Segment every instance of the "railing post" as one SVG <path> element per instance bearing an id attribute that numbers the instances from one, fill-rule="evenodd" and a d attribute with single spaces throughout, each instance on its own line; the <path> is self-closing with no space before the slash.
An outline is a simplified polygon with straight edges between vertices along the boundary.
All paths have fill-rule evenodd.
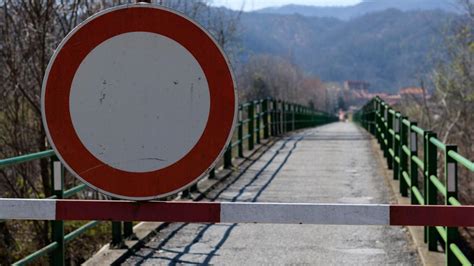
<path id="1" fill-rule="evenodd" d="M 213 168 L 209 171 L 209 175 L 208 173 L 210 179 L 215 178 L 216 174 L 215 171 L 215 167 Z M 196 191 L 198 190 L 197 183 L 197 182 L 193 184 L 190 188 L 191 191 Z"/>
<path id="2" fill-rule="evenodd" d="M 418 181 L 418 168 L 417 164 L 413 162 L 412 157 L 414 156 L 418 156 L 418 134 L 413 129 L 412 131 L 412 126 L 417 126 L 417 122 L 410 122 L 409 130 L 410 146 L 410 155 L 409 159 L 410 163 L 410 176 L 412 187 L 416 187 L 417 189 L 419 188 Z M 411 198 L 411 204 L 418 204 L 418 202 L 412 193 Z"/>
<path id="3" fill-rule="evenodd" d="M 122 229 L 122 222 L 118 221 L 113 221 L 112 224 L 112 241 L 110 246 L 113 248 L 120 248 L 123 246 Z"/>
<path id="4" fill-rule="evenodd" d="M 277 119 L 276 128 L 276 135 L 278 136 L 282 134 L 282 106 L 282 101 L 280 100 L 279 99 L 276 103 L 276 121 Z"/>
<path id="5" fill-rule="evenodd" d="M 291 116 L 292 118 L 291 109 L 291 103 L 286 103 L 285 108 L 285 132 L 290 132 L 291 130 Z"/>
<path id="6" fill-rule="evenodd" d="M 302 128 L 306 128 L 307 127 L 308 119 L 306 111 L 306 107 L 303 106 L 301 110 L 302 122 Z"/>
<path id="7" fill-rule="evenodd" d="M 276 113 L 277 107 L 277 102 L 276 100 L 272 100 L 271 103 L 272 104 L 271 111 L 271 115 L 270 119 L 271 119 L 270 123 L 271 127 L 271 134 L 272 136 L 276 136 L 277 135 L 276 131 L 277 119 Z"/>
<path id="8" fill-rule="evenodd" d="M 370 127 L 371 129 L 370 131 L 374 137 L 377 133 L 376 128 L 376 122 L 377 118 L 376 113 L 377 109 L 377 102 L 375 98 L 374 100 L 373 98 L 372 103 L 370 118 Z"/>
<path id="9" fill-rule="evenodd" d="M 368 114 L 369 113 L 368 110 L 368 106 L 364 106 L 363 111 L 362 119 L 363 121 L 363 125 L 366 130 L 369 131 Z"/>
<path id="10" fill-rule="evenodd" d="M 224 154 L 224 168 L 227 169 L 232 168 L 232 141 L 230 141 L 229 145 L 228 145 L 226 150 Z"/>
<path id="11" fill-rule="evenodd" d="M 308 118 L 306 107 L 302 107 L 302 115 L 303 119 L 302 128 L 306 128 L 308 127 L 308 123 L 309 117 Z"/>
<path id="12" fill-rule="evenodd" d="M 243 128 L 242 109 L 242 105 L 239 105 L 238 112 L 238 156 L 242 158 L 244 157 L 243 150 L 243 141 L 244 143 L 243 136 Z"/>
<path id="13" fill-rule="evenodd" d="M 314 118 L 312 114 L 310 108 L 309 110 L 309 106 L 307 109 L 309 120 L 308 127 L 312 127 L 314 123 Z"/>
<path id="14" fill-rule="evenodd" d="M 444 167 L 445 171 L 445 184 L 446 190 L 445 205 L 450 205 L 449 200 L 451 197 L 457 199 L 458 190 L 457 188 L 458 182 L 457 165 L 457 161 L 449 156 L 449 152 L 452 151 L 457 152 L 457 145 L 446 145 L 445 154 L 445 163 Z M 450 266 L 453 265 L 461 265 L 452 251 L 450 246 L 458 240 L 458 227 L 445 227 L 446 231 L 446 240 L 445 244 L 446 260 L 446 265 Z"/>
<path id="15" fill-rule="evenodd" d="M 437 205 L 437 193 L 436 188 L 433 183 L 430 179 L 430 176 L 437 176 L 437 147 L 431 143 L 430 138 L 436 138 L 436 133 L 429 131 L 425 131 L 424 136 L 424 140 L 425 154 L 424 152 L 425 162 L 424 164 L 425 168 L 424 173 L 425 195 L 425 201 L 426 205 Z M 428 249 L 431 251 L 437 251 L 437 242 L 438 240 L 436 228 L 430 225 L 427 229 L 427 237 Z"/>
<path id="16" fill-rule="evenodd" d="M 123 232 L 124 238 L 131 239 L 135 239 L 136 237 L 133 231 L 133 222 L 130 222 L 126 221 L 128 222 L 123 222 Z"/>
<path id="17" fill-rule="evenodd" d="M 392 149 L 394 154 L 392 162 L 393 162 L 393 179 L 396 180 L 400 180 L 400 183 L 401 182 L 399 174 L 399 168 L 400 166 L 398 161 L 397 163 L 397 156 L 399 161 L 400 159 L 400 153 L 399 155 L 400 147 L 400 142 L 397 138 L 397 135 L 400 139 L 400 125 L 401 127 L 400 120 L 400 113 L 396 111 L 393 115 L 393 133 L 394 131 L 393 138 L 393 144 Z"/>
<path id="18" fill-rule="evenodd" d="M 303 128 L 307 128 L 312 122 L 313 124 L 313 117 L 307 113 L 306 114 L 307 109 L 306 108 L 308 107 L 300 107 L 302 108 L 301 111 L 302 112 Z"/>
<path id="19" fill-rule="evenodd" d="M 288 103 L 284 101 L 283 100 L 282 107 L 282 113 L 283 127 L 282 132 L 285 133 L 288 131 Z"/>
<path id="20" fill-rule="evenodd" d="M 370 132 L 369 115 L 370 111 L 369 106 L 366 105 L 364 109 L 363 116 L 364 126 L 368 132 Z"/>
<path id="21" fill-rule="evenodd" d="M 294 116 L 293 111 L 293 104 L 289 103 L 288 106 L 288 130 L 286 131 L 293 131 L 293 123 L 294 119 L 293 114 Z"/>
<path id="22" fill-rule="evenodd" d="M 261 112 L 261 101 L 258 101 L 255 106 L 256 110 L 255 111 L 256 115 L 255 120 L 256 118 L 256 143 L 259 144 L 260 144 L 261 124 L 261 117 L 262 119 Z"/>
<path id="23" fill-rule="evenodd" d="M 379 144 L 380 145 L 382 145 L 381 138 L 381 107 L 380 102 L 378 98 L 377 97 L 375 101 L 376 105 L 375 121 L 376 129 L 376 137 Z"/>
<path id="24" fill-rule="evenodd" d="M 384 128 L 384 111 L 383 106 L 381 101 L 379 101 L 379 132 L 380 144 L 383 151 L 383 149 L 384 145 L 382 136 Z"/>
<path id="25" fill-rule="evenodd" d="M 320 122 L 319 117 L 314 110 L 310 111 L 312 112 L 312 116 L 314 123 L 313 121 L 313 126 L 316 126 L 321 125 L 321 120 Z"/>
<path id="26" fill-rule="evenodd" d="M 52 252 L 50 256 L 50 260 L 52 265 L 65 265 L 65 254 L 64 231 L 64 221 L 60 220 L 51 221 L 51 240 L 58 244 L 56 249 Z M 51 176 L 53 191 L 53 195 L 55 195 L 58 199 L 62 199 L 64 195 L 64 167 L 55 155 L 51 160 Z"/>
<path id="27" fill-rule="evenodd" d="M 286 105 L 285 101 L 282 101 L 281 104 L 281 121 L 280 125 L 281 129 L 281 134 L 285 134 L 286 130 Z"/>
<path id="28" fill-rule="evenodd" d="M 394 156 L 391 155 L 389 151 L 391 149 L 393 149 L 393 140 L 394 136 L 391 135 L 390 130 L 390 129 L 393 130 L 393 114 L 389 111 L 393 110 L 389 107 L 390 108 L 387 108 L 388 117 L 387 124 L 387 146 L 386 148 L 388 152 L 387 162 L 388 166 L 388 169 L 392 170 L 393 168 L 393 164 Z"/>
<path id="29" fill-rule="evenodd" d="M 308 122 L 307 127 L 311 127 L 313 122 L 313 118 L 308 107 L 306 107 L 306 111 L 308 118 Z"/>
<path id="30" fill-rule="evenodd" d="M 249 150 L 253 150 L 254 148 L 254 103 L 252 102 L 250 102 L 248 108 L 248 131 L 249 136 L 248 143 L 248 148 Z"/>
<path id="31" fill-rule="evenodd" d="M 365 112 L 364 112 L 366 128 L 367 132 L 371 132 L 370 115 L 370 105 L 366 105 L 365 108 Z"/>
<path id="32" fill-rule="evenodd" d="M 404 119 L 409 119 L 405 116 L 400 116 L 399 120 L 400 130 L 400 141 L 398 147 L 399 159 L 400 157 L 399 171 L 398 175 L 400 180 L 399 184 L 400 186 L 400 192 L 403 197 L 407 197 L 409 188 L 408 184 L 404 177 L 403 173 L 406 172 L 407 175 L 409 173 L 408 168 L 408 158 L 409 154 L 405 153 L 405 152 L 402 147 L 404 146 L 409 147 L 408 135 L 409 129 L 409 124 L 408 126 L 403 123 Z"/>
<path id="33" fill-rule="evenodd" d="M 291 113 L 292 117 L 291 122 L 291 131 L 294 131 L 295 129 L 295 109 L 296 107 L 293 103 L 291 106 Z"/>
<path id="34" fill-rule="evenodd" d="M 300 129 L 305 128 L 306 118 L 304 110 L 305 107 L 304 106 L 300 106 L 299 113 L 299 127 Z"/>
<path id="35" fill-rule="evenodd" d="M 299 108 L 298 113 L 299 111 L 298 120 L 299 120 L 298 124 L 298 128 L 300 129 L 304 128 L 304 119 L 305 119 L 303 111 L 303 106 L 299 106 Z"/>
<path id="36" fill-rule="evenodd" d="M 300 123 L 301 115 L 301 109 L 300 105 L 297 105 L 296 108 L 296 112 L 295 123 L 296 129 L 300 129 L 301 127 Z"/>
<path id="37" fill-rule="evenodd" d="M 383 117 L 382 126 L 383 140 L 382 138 L 383 154 L 384 156 L 387 160 L 387 164 L 388 162 L 389 155 L 388 148 L 388 110 L 386 105 L 384 103 L 383 108 Z M 384 142 L 387 141 L 387 143 Z"/>
<path id="38" fill-rule="evenodd" d="M 262 104 L 263 120 L 264 133 L 263 136 L 264 139 L 268 139 L 269 137 L 269 120 L 268 122 L 269 117 L 268 112 L 269 114 L 269 100 L 267 99 L 265 99 Z"/>
<path id="39" fill-rule="evenodd" d="M 309 127 L 309 126 L 311 122 L 311 118 L 308 113 L 307 107 L 303 107 L 304 121 L 303 125 L 305 125 L 302 127 L 306 128 Z"/>

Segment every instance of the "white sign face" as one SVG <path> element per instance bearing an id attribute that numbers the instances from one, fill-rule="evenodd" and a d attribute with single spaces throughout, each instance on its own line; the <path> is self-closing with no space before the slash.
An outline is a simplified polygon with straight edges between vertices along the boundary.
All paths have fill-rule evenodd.
<path id="1" fill-rule="evenodd" d="M 49 64 L 43 85 L 42 98 L 43 121 L 50 142 L 58 156 L 70 172 L 93 188 L 118 198 L 145 200 L 163 197 L 176 192 L 194 183 L 213 166 L 230 142 L 237 115 L 237 101 L 234 79 L 225 54 L 208 33 L 196 23 L 176 12 L 160 7 L 140 4 L 116 7 L 99 13 L 88 19 L 73 30 L 60 44 Z"/>
<path id="2" fill-rule="evenodd" d="M 113 168 L 131 172 L 147 172 L 162 169 L 182 159 L 196 144 L 204 131 L 209 116 L 210 104 L 209 88 L 204 72 L 192 54 L 176 41 L 158 34 L 143 32 L 132 32 L 116 36 L 107 40 L 91 51 L 81 64 L 74 77 L 69 100 L 72 120 L 75 130 L 84 146 L 96 157 Z"/>

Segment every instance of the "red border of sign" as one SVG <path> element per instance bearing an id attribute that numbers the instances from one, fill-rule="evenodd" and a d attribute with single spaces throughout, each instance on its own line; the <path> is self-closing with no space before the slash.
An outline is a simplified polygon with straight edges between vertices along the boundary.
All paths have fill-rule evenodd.
<path id="1" fill-rule="evenodd" d="M 165 8 L 151 5 L 140 4 L 115 7 L 99 13 L 91 17 L 74 29 L 61 43 L 49 63 L 42 89 L 42 112 L 44 125 L 50 142 L 59 157 L 69 170 L 80 179 L 89 185 L 107 194 L 121 198 L 137 200 L 147 200 L 166 196 L 194 183 L 214 165 L 229 143 L 236 120 L 237 106 L 234 78 L 226 56 L 207 31 L 181 14 Z M 159 170 L 142 173 L 135 173 L 119 170 L 108 165 L 99 160 L 85 148 L 74 129 L 69 108 L 69 100 L 71 85 L 76 72 L 85 57 L 102 42 L 119 34 L 138 31 L 160 34 L 172 39 L 184 46 L 197 59 L 205 74 L 209 85 L 210 99 L 210 109 L 208 121 L 200 139 L 187 155 L 172 165 Z"/>

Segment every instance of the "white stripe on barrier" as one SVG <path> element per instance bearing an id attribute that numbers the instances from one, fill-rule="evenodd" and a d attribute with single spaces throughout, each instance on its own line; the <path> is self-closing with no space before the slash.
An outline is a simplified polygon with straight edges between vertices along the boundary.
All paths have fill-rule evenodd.
<path id="1" fill-rule="evenodd" d="M 56 216 L 56 200 L 50 199 L 44 199 L 40 200 L 36 199 L 0 199 L 0 219 L 32 220 L 55 220 Z"/>
<path id="2" fill-rule="evenodd" d="M 231 203 L 221 203 L 221 222 L 226 223 L 267 223 L 306 224 L 324 224 L 345 225 L 349 224 L 354 225 L 390 225 L 390 209 L 389 205 L 379 205 L 373 204 L 369 205 L 361 204 L 328 204 L 282 203 L 239 203 L 233 202 Z"/>

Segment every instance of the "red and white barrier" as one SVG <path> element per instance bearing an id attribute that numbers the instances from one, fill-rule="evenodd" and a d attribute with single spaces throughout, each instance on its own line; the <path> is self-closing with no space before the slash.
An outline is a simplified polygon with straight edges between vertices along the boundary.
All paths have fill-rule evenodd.
<path id="1" fill-rule="evenodd" d="M 143 202 L 121 201 L 73 200 L 29 199 L 0 199 L 0 219 L 47 220 L 104 220 L 127 221 L 144 221 L 218 223 L 266 223 L 289 224 L 323 224 L 346 225 L 389 225 L 474 226 L 474 206 L 429 206 L 407 205 L 369 204 L 323 204 L 301 203 L 270 203 L 228 202 L 219 203 L 213 202 Z"/>

